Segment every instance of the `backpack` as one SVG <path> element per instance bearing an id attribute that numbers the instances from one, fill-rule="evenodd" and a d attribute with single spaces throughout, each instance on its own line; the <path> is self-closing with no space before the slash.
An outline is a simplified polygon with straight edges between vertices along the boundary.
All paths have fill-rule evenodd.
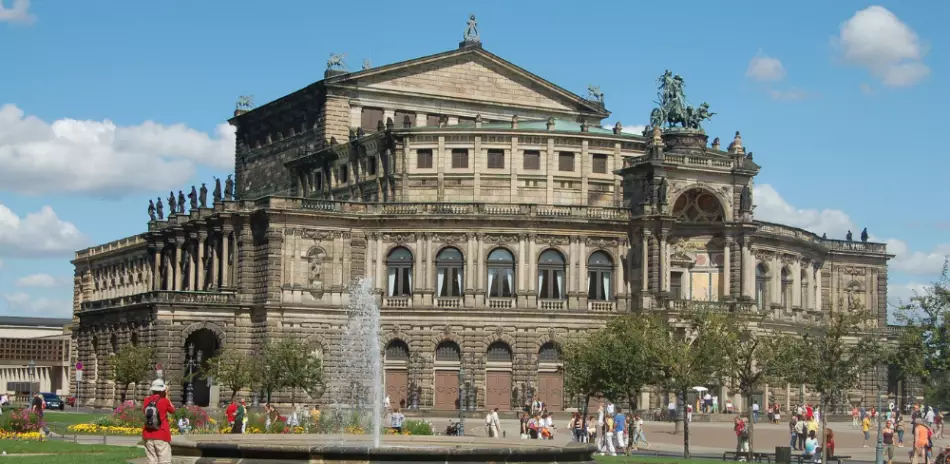
<path id="1" fill-rule="evenodd" d="M 145 414 L 145 430 L 159 430 L 161 426 L 161 418 L 157 406 L 158 399 L 152 399 L 147 405 L 144 412 Z"/>

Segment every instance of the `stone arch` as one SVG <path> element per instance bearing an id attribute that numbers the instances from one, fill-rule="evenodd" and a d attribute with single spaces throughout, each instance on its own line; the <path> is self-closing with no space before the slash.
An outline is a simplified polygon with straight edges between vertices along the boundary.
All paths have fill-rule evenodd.
<path id="1" fill-rule="evenodd" d="M 414 246 L 408 243 L 394 243 L 389 245 L 385 250 L 384 255 L 384 259 L 388 261 L 389 256 L 391 255 L 393 251 L 399 248 L 403 248 L 407 250 L 411 255 L 415 264 L 416 256 L 416 251 Z"/>
<path id="2" fill-rule="evenodd" d="M 546 333 L 535 340 L 534 353 L 532 354 L 536 355 L 544 345 L 548 343 L 552 343 L 558 347 L 558 349 L 563 350 L 567 343 L 567 340 L 563 337 L 559 335 L 552 333 Z"/>
<path id="3" fill-rule="evenodd" d="M 326 354 L 326 350 L 328 343 L 325 337 L 319 334 L 311 334 L 305 338 L 304 342 L 312 354 L 317 348 L 322 355 L 321 360 L 325 359 Z"/>
<path id="4" fill-rule="evenodd" d="M 206 329 L 214 333 L 218 339 L 219 345 L 222 349 L 226 347 L 226 332 L 217 324 L 213 322 L 201 321 L 203 322 L 196 322 L 189 325 L 180 331 L 182 343 L 195 332 L 199 330 Z"/>
<path id="5" fill-rule="evenodd" d="M 586 250 L 587 252 L 584 258 L 584 262 L 587 263 L 589 262 L 590 258 L 594 253 L 601 252 L 606 254 L 610 259 L 612 263 L 616 265 L 618 259 L 616 255 L 607 248 L 598 247 L 596 248 L 589 248 Z"/>
<path id="6" fill-rule="evenodd" d="M 503 249 L 512 255 L 513 261 L 515 261 L 516 265 L 518 264 L 518 254 L 512 247 L 507 244 L 492 244 L 492 247 L 485 247 L 484 255 L 480 257 L 482 262 L 487 262 L 488 258 L 492 252 L 499 249 Z"/>
<path id="7" fill-rule="evenodd" d="M 502 334 L 492 333 L 492 334 L 485 336 L 479 344 L 479 348 L 483 353 L 493 343 L 500 341 L 506 343 L 512 351 L 512 355 L 515 355 L 516 339 L 508 334 L 500 333 Z"/>
<path id="8" fill-rule="evenodd" d="M 450 341 L 455 343 L 459 346 L 460 352 L 464 353 L 465 346 L 463 342 L 463 338 L 459 335 L 453 332 L 448 333 L 441 333 L 430 337 L 431 346 L 430 350 L 434 352 L 435 348 L 441 343 L 445 341 Z"/>
<path id="9" fill-rule="evenodd" d="M 670 204 L 670 215 L 685 218 L 690 221 L 699 222 L 721 222 L 729 217 L 728 202 L 717 190 L 703 184 L 694 184 L 677 192 Z M 709 195 L 718 202 L 713 205 L 700 201 L 703 195 Z M 713 207 L 719 208 L 714 211 Z"/>

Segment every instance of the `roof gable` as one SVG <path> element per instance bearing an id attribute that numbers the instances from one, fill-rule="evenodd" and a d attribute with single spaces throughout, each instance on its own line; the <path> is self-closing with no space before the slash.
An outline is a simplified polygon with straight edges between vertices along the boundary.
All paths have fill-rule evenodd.
<path id="1" fill-rule="evenodd" d="M 460 49 L 353 73 L 330 77 L 323 82 L 327 85 L 346 85 L 358 84 L 359 88 L 392 91 L 513 106 L 529 106 L 563 112 L 575 112 L 605 118 L 610 114 L 599 104 L 585 99 L 521 68 L 479 47 L 465 47 Z"/>

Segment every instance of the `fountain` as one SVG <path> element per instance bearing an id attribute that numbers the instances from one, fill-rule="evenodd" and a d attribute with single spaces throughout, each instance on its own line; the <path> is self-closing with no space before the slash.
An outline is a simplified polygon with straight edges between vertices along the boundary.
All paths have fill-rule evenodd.
<path id="1" fill-rule="evenodd" d="M 575 443 L 559 446 L 544 441 L 466 436 L 388 436 L 381 441 L 383 410 L 383 389 L 382 352 L 380 344 L 380 311 L 370 279 L 359 279 L 350 288 L 346 327 L 341 335 L 341 363 L 329 381 L 325 395 L 327 406 L 323 413 L 333 415 L 337 429 L 328 434 L 308 435 L 198 435 L 174 437 L 172 443 L 173 462 L 183 464 L 211 462 L 218 463 L 306 463 L 319 462 L 379 464 L 393 462 L 443 463 L 575 463 L 594 464 L 593 455 L 597 448 L 592 445 Z M 364 434 L 352 434 L 353 427 L 359 428 Z"/>

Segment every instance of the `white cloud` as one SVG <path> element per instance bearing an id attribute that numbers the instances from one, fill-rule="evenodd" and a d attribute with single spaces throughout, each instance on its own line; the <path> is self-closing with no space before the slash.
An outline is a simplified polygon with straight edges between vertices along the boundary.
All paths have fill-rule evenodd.
<path id="1" fill-rule="evenodd" d="M 787 71 L 779 59 L 767 56 L 763 54 L 759 53 L 751 59 L 746 72 L 747 77 L 754 80 L 764 82 L 777 82 L 783 80 Z"/>
<path id="2" fill-rule="evenodd" d="M 871 6 L 858 12 L 840 25 L 840 35 L 833 40 L 845 61 L 865 68 L 885 85 L 893 87 L 900 87 L 913 85 L 930 74 L 930 68 L 922 61 L 927 52 L 916 32 L 890 11 L 882 6 Z"/>
<path id="3" fill-rule="evenodd" d="M 35 16 L 29 12 L 30 0 L 13 0 L 10 8 L 5 7 L 4 0 L 0 0 L 0 22 L 5 22 L 30 24 L 35 21 Z"/>
<path id="4" fill-rule="evenodd" d="M 25 292 L 14 292 L 16 293 L 4 294 L 2 296 L 6 304 L 6 313 L 20 315 L 31 315 L 47 317 L 69 317 L 72 313 L 72 302 L 68 300 L 43 297 L 35 297 Z"/>
<path id="5" fill-rule="evenodd" d="M 0 256 L 13 257 L 37 257 L 70 256 L 75 250 L 87 245 L 87 239 L 74 224 L 59 219 L 51 207 L 45 206 L 38 211 L 21 218 L 6 206 L 0 204 Z"/>
<path id="6" fill-rule="evenodd" d="M 862 228 L 857 226 L 846 212 L 836 209 L 799 209 L 790 204 L 769 184 L 755 185 L 754 195 L 755 205 L 755 217 L 760 220 L 784 224 L 804 229 L 820 235 L 826 233 L 830 239 L 844 239 L 848 231 L 852 231 L 854 238 L 857 239 Z M 935 276 L 941 273 L 945 260 L 950 253 L 950 243 L 941 244 L 928 251 L 912 251 L 905 241 L 894 238 L 882 239 L 871 235 L 870 240 L 886 243 L 888 253 L 896 255 L 889 263 L 889 268 L 910 274 Z"/>
<path id="7" fill-rule="evenodd" d="M 109 120 L 100 121 L 61 119 L 50 124 L 33 116 L 28 116 L 14 104 L 0 106 L 0 166 L 0 184 L 8 191 L 35 195 L 59 192 L 76 192 L 116 198 L 130 193 L 178 188 L 190 178 L 199 164 L 222 169 L 233 169 L 234 129 L 228 124 L 219 124 L 213 136 L 178 124 L 167 126 L 150 121 L 134 126 L 117 126 Z"/>
<path id="8" fill-rule="evenodd" d="M 16 286 L 21 287 L 43 287 L 47 288 L 57 286 L 59 280 L 48 274 L 40 273 L 26 276 L 19 278 L 15 283 Z"/>

